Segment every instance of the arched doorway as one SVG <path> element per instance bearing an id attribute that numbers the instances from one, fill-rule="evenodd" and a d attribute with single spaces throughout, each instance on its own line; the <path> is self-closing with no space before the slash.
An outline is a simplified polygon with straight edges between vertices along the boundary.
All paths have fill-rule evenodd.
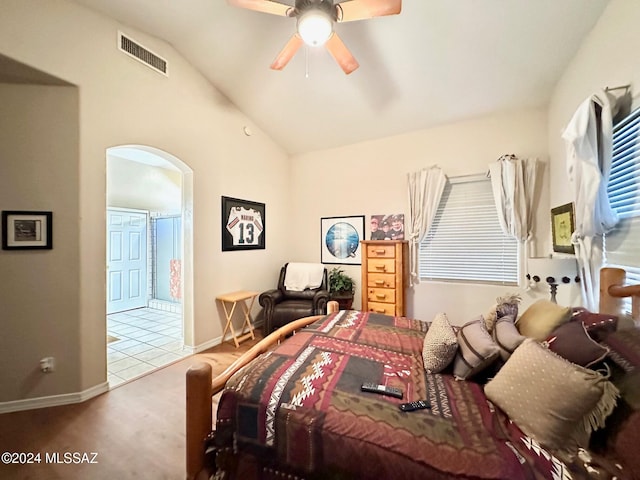
<path id="1" fill-rule="evenodd" d="M 108 379 L 111 388 L 136 378 L 175 361 L 191 353 L 184 345 L 192 345 L 193 317 L 193 236 L 192 232 L 193 172 L 186 164 L 171 154 L 153 147 L 138 145 L 124 145 L 107 149 L 107 312 L 107 359 Z"/>

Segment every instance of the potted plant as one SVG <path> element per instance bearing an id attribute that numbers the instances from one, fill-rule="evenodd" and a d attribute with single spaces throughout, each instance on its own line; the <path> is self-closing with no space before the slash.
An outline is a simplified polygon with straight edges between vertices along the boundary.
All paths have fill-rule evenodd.
<path id="1" fill-rule="evenodd" d="M 330 300 L 334 300 L 338 302 L 341 310 L 347 310 L 351 309 L 354 297 L 355 287 L 354 280 L 344 272 L 341 268 L 335 267 L 329 272 L 329 284 Z"/>

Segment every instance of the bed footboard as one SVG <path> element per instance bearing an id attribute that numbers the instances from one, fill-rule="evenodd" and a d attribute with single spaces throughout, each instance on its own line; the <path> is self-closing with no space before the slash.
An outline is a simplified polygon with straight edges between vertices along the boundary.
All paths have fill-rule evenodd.
<path id="1" fill-rule="evenodd" d="M 189 368 L 187 372 L 186 385 L 186 453 L 187 475 L 188 480 L 194 479 L 204 469 L 204 440 L 211 431 L 212 419 L 211 389 L 212 381 L 212 368 L 208 363 L 202 362 Z"/>
<path id="2" fill-rule="evenodd" d="M 617 315 L 624 311 L 622 300 L 627 297 L 631 297 L 632 311 L 632 317 L 636 322 L 640 321 L 640 285 L 636 285 L 624 286 L 626 277 L 626 273 L 624 269 L 607 267 L 609 268 L 602 268 L 600 272 L 600 312 Z"/>
<path id="3" fill-rule="evenodd" d="M 263 339 L 246 352 L 220 375 L 212 379 L 212 366 L 204 362 L 191 366 L 186 373 L 186 466 L 187 480 L 194 480 L 200 478 L 207 478 L 214 472 L 207 472 L 205 462 L 205 442 L 212 430 L 213 409 L 212 396 L 222 391 L 231 376 L 254 359 L 280 343 L 288 336 L 321 318 L 321 314 L 296 320 L 275 331 Z M 330 301 L 327 305 L 327 313 L 333 313 L 339 310 L 338 302 Z"/>

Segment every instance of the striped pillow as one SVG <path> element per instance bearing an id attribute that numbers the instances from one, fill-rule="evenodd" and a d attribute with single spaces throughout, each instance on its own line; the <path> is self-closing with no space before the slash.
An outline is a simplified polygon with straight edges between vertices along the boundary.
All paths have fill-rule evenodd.
<path id="1" fill-rule="evenodd" d="M 481 314 L 478 318 L 468 323 L 461 327 L 457 334 L 459 347 L 454 362 L 454 376 L 459 380 L 466 380 L 471 378 L 495 362 L 500 354 L 500 348 L 493 340 L 486 327 L 484 319 Z"/>

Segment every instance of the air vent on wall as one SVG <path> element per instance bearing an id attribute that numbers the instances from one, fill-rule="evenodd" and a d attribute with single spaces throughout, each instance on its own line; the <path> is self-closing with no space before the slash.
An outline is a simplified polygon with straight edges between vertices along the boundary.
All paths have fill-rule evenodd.
<path id="1" fill-rule="evenodd" d="M 160 57 L 123 34 L 124 33 L 119 32 L 118 39 L 118 46 L 120 50 L 135 59 L 143 63 L 154 70 L 168 77 L 168 65 L 166 60 Z"/>

